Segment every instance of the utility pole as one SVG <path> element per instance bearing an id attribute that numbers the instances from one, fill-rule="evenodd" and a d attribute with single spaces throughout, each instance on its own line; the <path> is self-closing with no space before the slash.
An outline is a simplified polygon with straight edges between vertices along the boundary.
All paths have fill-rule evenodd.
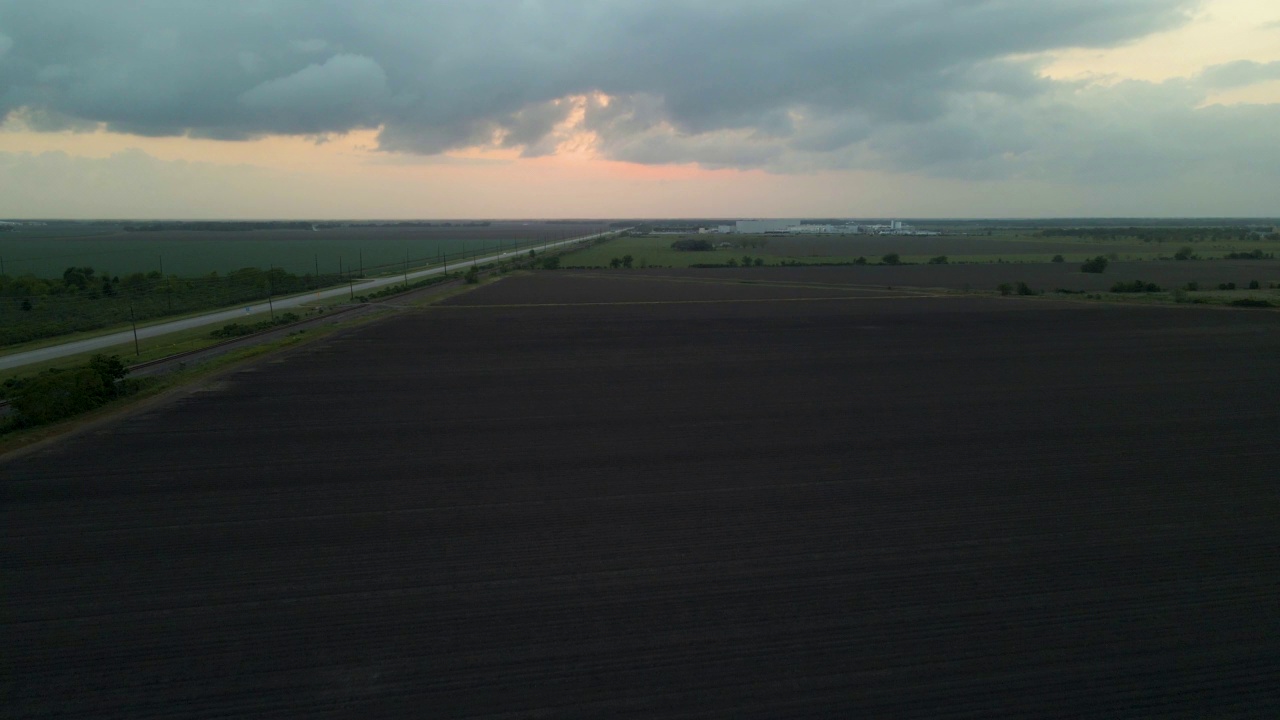
<path id="1" fill-rule="evenodd" d="M 407 274 L 408 270 L 408 254 L 407 250 L 405 254 L 404 267 L 404 280 L 406 291 L 408 288 L 409 283 Z"/>
<path id="2" fill-rule="evenodd" d="M 318 254 L 314 254 L 314 269 L 315 267 L 314 281 L 315 287 L 319 288 L 320 276 L 318 266 Z"/>
<path id="3" fill-rule="evenodd" d="M 273 284 L 269 275 L 268 280 L 268 299 L 270 315 L 272 322 L 274 322 L 274 311 L 272 299 L 273 291 Z"/>
<path id="4" fill-rule="evenodd" d="M 135 355 L 140 357 L 140 348 L 137 331 L 136 323 L 136 319 L 132 302 L 130 302 L 130 310 L 131 322 L 133 330 L 133 335 L 135 343 Z"/>
<path id="5" fill-rule="evenodd" d="M 364 276 L 363 271 L 362 248 L 358 249 L 359 257 L 359 276 L 363 278 Z"/>

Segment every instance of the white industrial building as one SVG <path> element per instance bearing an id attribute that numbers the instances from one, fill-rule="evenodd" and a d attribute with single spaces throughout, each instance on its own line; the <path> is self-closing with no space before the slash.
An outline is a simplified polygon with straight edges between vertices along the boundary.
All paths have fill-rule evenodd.
<path id="1" fill-rule="evenodd" d="M 742 234 L 786 233 L 791 226 L 800 224 L 800 219 L 755 219 L 751 220 L 737 220 L 735 233 Z"/>

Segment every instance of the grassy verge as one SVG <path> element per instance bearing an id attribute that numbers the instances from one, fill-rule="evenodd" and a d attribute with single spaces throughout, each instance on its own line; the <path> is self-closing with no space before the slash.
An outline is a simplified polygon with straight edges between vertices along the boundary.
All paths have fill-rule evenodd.
<path id="1" fill-rule="evenodd" d="M 291 348 L 306 342 L 320 339 L 339 331 L 381 318 L 379 314 L 315 328 L 304 329 L 285 337 L 230 351 L 225 354 L 199 363 L 183 370 L 159 376 L 140 379 L 138 391 L 125 397 L 115 399 L 89 412 L 51 424 L 15 430 L 0 434 L 0 457 L 43 441 L 64 435 L 105 420 L 185 387 L 199 382 L 246 362 L 271 353 Z"/>
<path id="2" fill-rule="evenodd" d="M 0 456 L 55 438 L 105 420 L 253 359 L 326 337 L 336 332 L 379 320 L 386 316 L 385 311 L 315 327 L 302 329 L 283 338 L 256 343 L 198 363 L 182 370 L 155 377 L 140 379 L 136 393 L 115 399 L 89 412 L 51 424 L 0 433 Z M 187 349 L 198 349 L 219 342 L 209 336 L 209 328 L 201 328 L 154 339 L 168 341 L 145 350 L 139 361 L 165 357 Z M 452 286 L 411 301 L 408 305 L 426 305 L 497 281 L 502 275 L 482 275 L 478 283 Z M 87 352 L 82 355 L 20 368 L 22 378 L 52 367 L 64 368 L 83 364 L 94 354 L 112 354 L 127 355 L 116 348 Z M 132 352 L 132 343 L 125 346 Z"/>

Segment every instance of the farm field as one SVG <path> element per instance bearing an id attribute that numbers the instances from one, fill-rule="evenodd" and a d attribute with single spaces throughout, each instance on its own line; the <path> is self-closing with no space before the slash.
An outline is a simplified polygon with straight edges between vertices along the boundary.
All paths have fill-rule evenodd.
<path id="1" fill-rule="evenodd" d="M 247 267 L 266 269 L 273 266 L 297 274 L 347 272 L 362 266 L 368 272 L 393 272 L 402 267 L 407 255 L 411 264 L 429 262 L 440 256 L 463 257 L 488 249 L 520 247 L 606 230 L 606 223 L 493 222 L 486 226 L 438 226 L 398 227 L 356 226 L 302 230 L 197 231 L 171 230 L 148 232 L 125 232 L 117 225 L 38 226 L 18 232 L 0 233 L 0 251 L 6 274 L 15 277 L 28 273 L 43 277 L 59 277 L 68 266 L 86 266 L 118 275 L 156 271 L 186 277 L 229 272 Z"/>
<path id="2" fill-rule="evenodd" d="M 624 270 L 569 271 L 621 277 L 654 277 L 746 283 L 822 283 L 854 286 L 934 288 L 991 292 L 1003 283 L 1026 282 L 1031 288 L 1051 293 L 1060 288 L 1074 292 L 1105 292 L 1117 282 L 1139 279 L 1172 289 L 1195 282 L 1207 293 L 1223 283 L 1235 283 L 1243 296 L 1250 282 L 1256 280 L 1263 289 L 1252 294 L 1280 299 L 1280 294 L 1268 285 L 1280 284 L 1280 261 L 1221 261 L 1174 261 L 1112 262 L 1104 273 L 1082 273 L 1078 264 L 1056 263 L 1027 263 L 934 265 L 726 268 L 659 268 Z"/>
<path id="3" fill-rule="evenodd" d="M 670 245 L 680 237 L 671 235 L 622 237 L 575 253 L 564 260 L 567 266 L 606 267 L 612 258 L 631 254 L 635 266 L 686 267 L 701 263 L 725 263 L 730 257 L 740 260 L 743 255 L 763 258 L 766 264 L 775 265 L 785 261 L 809 264 L 851 262 L 860 256 L 877 263 L 883 255 L 898 253 L 903 262 L 923 263 L 936 256 L 947 256 L 951 262 L 1047 262 L 1060 253 L 1068 262 L 1077 264 L 1096 255 L 1115 255 L 1116 260 L 1153 260 L 1174 255 L 1182 245 L 1178 243 L 1143 242 L 1137 239 L 1101 240 L 1078 238 L 1040 237 L 1029 234 L 1000 233 L 993 235 L 891 236 L 858 235 L 836 236 L 745 236 L 708 234 L 683 236 L 706 240 L 714 244 L 730 242 L 734 247 L 707 252 L 683 252 L 672 250 Z M 1198 242 L 1191 246 L 1200 257 L 1222 257 L 1231 252 L 1259 251 L 1277 253 L 1280 243 L 1268 241 Z"/>
<path id="4" fill-rule="evenodd" d="M 937 268 L 781 268 L 731 271 L 540 272 L 511 277 L 237 370 L 204 387 L 25 455 L 0 460 L 0 539 L 7 551 L 0 600 L 6 667 L 0 710 L 5 717 L 838 717 L 1269 717 L 1280 704 L 1280 619 L 1273 609 L 1280 568 L 1278 515 L 1280 327 L 1275 313 L 1188 307 L 1142 307 L 890 290 L 858 273 Z"/>

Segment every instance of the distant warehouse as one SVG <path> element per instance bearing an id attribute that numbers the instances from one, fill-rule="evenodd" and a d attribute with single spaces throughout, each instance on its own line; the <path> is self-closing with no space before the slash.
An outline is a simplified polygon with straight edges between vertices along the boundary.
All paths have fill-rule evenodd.
<path id="1" fill-rule="evenodd" d="M 801 221 L 797 219 L 759 219 L 755 220 L 737 220 L 735 233 L 745 234 L 787 233 L 789 228 L 794 225 L 799 225 Z"/>

